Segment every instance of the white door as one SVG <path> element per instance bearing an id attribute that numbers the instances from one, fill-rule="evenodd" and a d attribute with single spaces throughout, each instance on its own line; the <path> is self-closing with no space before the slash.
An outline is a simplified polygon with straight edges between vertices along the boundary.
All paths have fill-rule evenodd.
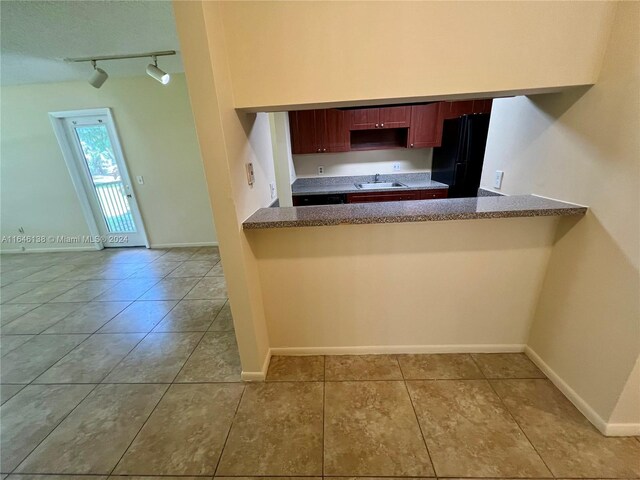
<path id="1" fill-rule="evenodd" d="M 87 203 L 95 223 L 89 227 L 95 227 L 100 238 L 95 243 L 109 247 L 148 246 L 144 228 L 112 118 L 108 112 L 97 114 L 84 113 L 80 112 L 59 112 L 52 114 L 59 138 L 70 171 L 75 181 L 81 203 Z"/>

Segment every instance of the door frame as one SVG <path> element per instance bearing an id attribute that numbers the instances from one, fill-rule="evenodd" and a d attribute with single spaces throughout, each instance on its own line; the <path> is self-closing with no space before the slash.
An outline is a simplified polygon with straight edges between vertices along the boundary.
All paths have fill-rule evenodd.
<path id="1" fill-rule="evenodd" d="M 102 115 L 107 117 L 106 126 L 111 136 L 113 150 L 118 160 L 124 167 L 120 177 L 133 189 L 133 184 L 129 176 L 128 167 L 120 142 L 115 122 L 110 108 L 89 109 L 49 112 L 49 117 L 57 140 L 61 150 L 75 190 L 91 236 L 98 240 L 101 234 L 88 198 L 89 193 L 86 189 L 76 157 L 68 138 L 66 129 L 64 124 L 65 120 L 77 117 L 95 116 Z M 138 207 L 136 194 L 129 201 L 134 221 L 143 238 L 146 248 L 150 248 L 149 242 L 144 223 Z M 104 249 L 104 245 L 102 241 L 91 242 L 96 250 Z"/>

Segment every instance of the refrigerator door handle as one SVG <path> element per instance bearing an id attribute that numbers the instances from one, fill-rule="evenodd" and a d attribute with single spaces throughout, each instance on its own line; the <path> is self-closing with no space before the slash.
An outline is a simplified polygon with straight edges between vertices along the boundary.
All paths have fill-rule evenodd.
<path id="1" fill-rule="evenodd" d="M 459 185 L 463 180 L 465 176 L 466 172 L 466 164 L 462 163 L 456 163 L 454 167 L 453 184 L 454 185 Z"/>

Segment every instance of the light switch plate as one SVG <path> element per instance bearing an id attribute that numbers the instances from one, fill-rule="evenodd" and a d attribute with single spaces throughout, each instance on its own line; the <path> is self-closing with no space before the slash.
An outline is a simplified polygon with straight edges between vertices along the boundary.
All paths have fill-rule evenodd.
<path id="1" fill-rule="evenodd" d="M 269 184 L 270 188 L 270 191 L 271 199 L 275 199 L 276 197 L 276 187 L 275 183 L 271 183 Z"/>
<path id="2" fill-rule="evenodd" d="M 504 173 L 503 171 L 497 170 L 495 173 L 494 184 L 494 188 L 499 189 L 500 189 L 502 184 Z"/>
<path id="3" fill-rule="evenodd" d="M 136 176 L 137 183 L 141 185 L 145 184 L 144 183 L 144 179 L 143 176 Z"/>

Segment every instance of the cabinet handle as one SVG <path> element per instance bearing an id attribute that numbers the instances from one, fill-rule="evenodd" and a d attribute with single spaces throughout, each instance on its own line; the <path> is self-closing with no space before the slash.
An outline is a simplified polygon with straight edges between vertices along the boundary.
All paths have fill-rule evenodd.
<path id="1" fill-rule="evenodd" d="M 317 152 L 320 153 L 321 151 L 320 147 L 319 149 L 318 147 Z"/>
<path id="2" fill-rule="evenodd" d="M 322 152 L 326 152 L 326 148 L 322 150 L 324 151 Z"/>
<path id="3" fill-rule="evenodd" d="M 379 128 L 379 124 L 376 124 L 375 127 L 378 128 Z"/>
<path id="4" fill-rule="evenodd" d="M 383 122 L 380 126 L 382 129 L 384 126 Z"/>
<path id="5" fill-rule="evenodd" d="M 410 147 L 413 148 L 414 146 L 413 142 L 412 144 L 411 142 Z"/>

